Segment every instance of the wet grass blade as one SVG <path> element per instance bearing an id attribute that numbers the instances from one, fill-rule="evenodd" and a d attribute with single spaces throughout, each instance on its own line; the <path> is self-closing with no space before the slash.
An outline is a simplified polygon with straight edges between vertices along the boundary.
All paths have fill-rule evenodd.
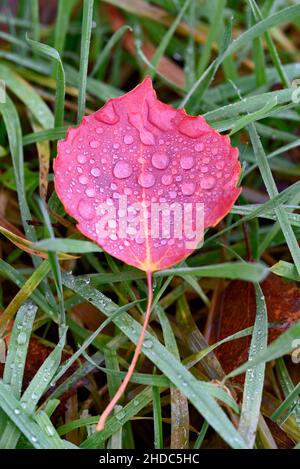
<path id="1" fill-rule="evenodd" d="M 143 353 L 160 368 L 160 369 L 185 395 L 196 408 L 203 415 L 213 428 L 215 428 L 232 447 L 239 448 L 246 448 L 245 444 L 221 408 L 211 396 L 202 382 L 196 380 L 192 374 L 188 372 L 184 366 L 150 334 L 146 333 L 143 349 Z M 105 315 L 109 316 L 116 310 L 116 305 L 97 290 L 70 275 L 62 277 L 64 285 L 77 293 L 102 311 Z M 117 326 L 132 342 L 137 343 L 141 327 L 132 317 L 125 313 L 121 317 L 117 316 L 113 321 Z M 94 437 L 97 441 L 97 436 L 101 440 L 100 432 Z"/>
<path id="2" fill-rule="evenodd" d="M 245 127 L 252 122 L 264 118 L 277 104 L 277 98 L 275 97 L 269 101 L 259 110 L 255 112 L 246 115 L 236 121 L 230 132 L 230 136 L 234 134 Z"/>
<path id="3" fill-rule="evenodd" d="M 102 249 L 97 245 L 89 241 L 83 240 L 72 239 L 58 238 L 47 238 L 49 239 L 44 239 L 33 244 L 34 248 L 46 251 L 59 252 L 57 251 L 68 253 L 68 252 L 77 253 L 84 254 L 82 253 L 98 252 L 102 252 Z"/>
<path id="4" fill-rule="evenodd" d="M 4 384 L 2 380 L 0 380 L 0 406 L 5 413 L 18 428 L 20 431 L 36 449 L 54 449 L 51 439 L 46 435 L 32 419 L 32 418 L 25 413 L 20 407 L 19 402 L 12 394 L 10 386 Z"/>
<path id="5" fill-rule="evenodd" d="M 189 446 L 189 414 L 188 401 L 184 394 L 178 389 L 172 387 L 170 391 L 171 403 L 171 447 L 175 449 L 187 449 Z M 179 362 L 180 360 L 180 356 L 176 341 L 175 336 L 168 319 L 165 313 L 161 307 L 157 305 L 156 311 L 162 328 L 166 349 L 175 356 Z"/>
<path id="6" fill-rule="evenodd" d="M 54 119 L 52 113 L 49 108 L 39 95 L 29 83 L 22 78 L 16 73 L 7 65 L 4 63 L 0 63 L 0 74 L 2 79 L 5 80 L 6 86 L 23 102 L 43 128 L 48 129 L 53 127 L 54 123 Z"/>
<path id="7" fill-rule="evenodd" d="M 27 354 L 31 332 L 37 309 L 37 308 L 30 300 L 21 306 L 16 316 L 10 338 L 8 353 L 6 359 L 3 377 L 3 382 L 10 386 L 12 394 L 17 398 L 20 397 Z M 1 429 L 0 448 L 14 448 L 18 441 L 18 431 L 10 420 L 6 418 L 6 417 L 2 410 L 0 415 Z"/>
<path id="8" fill-rule="evenodd" d="M 260 172 L 270 198 L 278 195 L 278 191 L 271 171 L 268 162 L 267 158 L 254 124 L 249 124 L 249 133 Z M 298 242 L 289 222 L 285 209 L 279 206 L 275 210 L 280 226 L 285 238 L 298 273 L 300 274 L 300 250 Z"/>
<path id="9" fill-rule="evenodd" d="M 255 441 L 257 426 L 258 426 L 262 396 L 264 383 L 265 365 L 265 361 L 251 368 L 248 368 L 246 372 L 241 413 L 239 424 L 239 432 L 249 448 L 253 447 Z M 253 331 L 249 353 L 249 361 L 254 359 L 259 352 L 264 353 L 267 347 L 268 327 L 267 312 L 265 300 L 260 285 L 255 283 L 256 301 L 256 318 Z"/>
<path id="10" fill-rule="evenodd" d="M 17 187 L 18 199 L 21 215 L 23 225 L 26 236 L 30 241 L 35 241 L 35 233 L 32 226 L 28 225 L 27 220 L 32 219 L 26 198 L 24 174 L 24 163 L 22 143 L 22 133 L 20 121 L 15 107 L 10 98 L 6 96 L 6 103 L 0 103 L 0 114 L 2 114 L 8 137 L 14 172 Z"/>
<path id="11" fill-rule="evenodd" d="M 227 263 L 209 266 L 199 267 L 181 267 L 166 269 L 155 274 L 156 277 L 163 277 L 171 275 L 178 275 L 184 277 L 185 275 L 202 277 L 207 276 L 218 278 L 223 278 L 238 279 L 258 282 L 264 279 L 267 274 L 267 269 L 263 264 L 253 263 L 235 262 L 237 263 Z"/>
<path id="12" fill-rule="evenodd" d="M 63 126 L 64 120 L 64 110 L 65 88 L 65 74 L 63 65 L 61 59 L 60 55 L 57 50 L 50 46 L 33 40 L 27 37 L 26 38 L 27 42 L 36 53 L 51 59 L 55 61 L 57 74 L 56 77 L 56 83 L 55 106 L 55 121 L 54 123 L 55 127 L 59 127 Z"/>
<path id="13" fill-rule="evenodd" d="M 227 375 L 227 379 L 233 377 L 245 372 L 247 369 L 264 362 L 267 362 L 275 359 L 287 354 L 296 348 L 295 341 L 299 337 L 300 331 L 300 321 L 292 326 L 279 337 L 269 345 L 265 351 L 259 352 L 255 358 L 254 357 L 252 361 L 248 361 Z"/>
<path id="14" fill-rule="evenodd" d="M 161 402 L 160 393 L 160 389 L 156 386 L 152 387 L 153 409 L 154 431 L 154 448 L 157 449 L 163 449 L 163 436 L 162 417 Z"/>
<path id="15" fill-rule="evenodd" d="M 90 43 L 92 26 L 93 12 L 94 0 L 85 0 L 83 3 L 83 13 L 82 22 L 81 41 L 80 62 L 79 79 L 78 88 L 79 92 L 78 99 L 78 105 L 77 122 L 80 123 L 85 113 L 86 98 L 87 76 Z"/>
<path id="16" fill-rule="evenodd" d="M 15 296 L 3 312 L 0 318 L 0 333 L 1 337 L 4 334 L 8 324 L 14 317 L 16 313 L 19 308 L 26 300 L 32 293 L 42 281 L 48 273 L 50 268 L 48 261 L 44 261 L 34 272 Z"/>

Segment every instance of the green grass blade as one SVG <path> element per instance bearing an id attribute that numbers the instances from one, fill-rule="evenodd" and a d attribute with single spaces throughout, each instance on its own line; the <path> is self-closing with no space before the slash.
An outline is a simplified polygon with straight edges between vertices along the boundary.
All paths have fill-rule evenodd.
<path id="1" fill-rule="evenodd" d="M 296 281 L 300 281 L 300 277 L 294 264 L 284 261 L 279 261 L 279 262 L 273 265 L 270 269 L 270 271 L 279 276 L 284 277 L 287 279 Z"/>
<path id="2" fill-rule="evenodd" d="M 161 402 L 160 393 L 160 389 L 156 386 L 152 387 L 153 409 L 154 431 L 154 448 L 157 449 L 163 449 L 163 436 L 162 419 Z"/>
<path id="3" fill-rule="evenodd" d="M 154 277 L 163 277 L 171 275 L 178 275 L 184 277 L 186 275 L 203 277 L 205 276 L 219 278 L 239 279 L 258 282 L 264 279 L 267 274 L 267 268 L 263 264 L 255 263 L 233 262 L 235 263 L 227 263 L 201 267 L 177 267 L 163 270 L 156 273 Z"/>
<path id="4" fill-rule="evenodd" d="M 10 98 L 6 96 L 6 103 L 0 103 L 0 114 L 2 114 L 8 137 L 14 172 L 17 188 L 19 207 L 20 207 L 21 217 L 25 233 L 28 239 L 35 241 L 35 233 L 32 226 L 28 225 L 27 220 L 31 219 L 30 211 L 27 203 L 25 191 L 24 170 L 24 164 L 22 144 L 22 134 L 20 121 L 15 107 Z"/>
<path id="5" fill-rule="evenodd" d="M 52 444 L 52 448 L 57 449 L 64 449 L 65 447 L 64 443 L 61 439 L 56 430 L 50 419 L 45 412 L 41 411 L 35 415 L 34 419 L 40 428 L 46 436 L 48 436 Z"/>
<path id="6" fill-rule="evenodd" d="M 55 252 L 59 252 L 57 251 L 68 253 L 81 253 L 79 254 L 94 252 L 102 252 L 101 248 L 95 244 L 89 241 L 73 239 L 55 238 L 47 238 L 49 239 L 44 239 L 33 244 L 33 248 L 34 247 L 41 250 Z"/>
<path id="7" fill-rule="evenodd" d="M 0 380 L 0 406 L 2 409 L 12 421 L 26 437 L 31 444 L 37 449 L 55 449 L 51 441 L 48 437 L 44 432 L 40 430 L 39 426 L 23 411 L 19 404 L 19 401 L 12 395 L 10 386 L 4 384 L 2 380 Z"/>
<path id="8" fill-rule="evenodd" d="M 249 124 L 257 120 L 264 118 L 277 104 L 277 98 L 275 97 L 269 101 L 259 110 L 242 117 L 235 122 L 233 127 L 229 134 L 230 136 L 234 134 L 245 127 Z"/>
<path id="9" fill-rule="evenodd" d="M 249 124 L 249 133 L 261 175 L 270 197 L 271 198 L 279 194 L 269 166 L 267 158 L 254 124 Z M 275 211 L 282 230 L 298 273 L 300 274 L 300 249 L 295 235 L 290 225 L 286 212 L 282 207 L 277 207 Z"/>
<path id="10" fill-rule="evenodd" d="M 128 31 L 132 31 L 132 28 L 128 25 L 124 25 L 118 29 L 111 37 L 99 55 L 96 61 L 91 73 L 90 72 L 90 77 L 94 77 L 97 73 L 102 64 L 106 61 L 113 48 Z"/>
<path id="11" fill-rule="evenodd" d="M 257 426 L 258 426 L 264 381 L 265 365 L 265 361 L 253 367 L 247 369 L 245 381 L 242 406 L 239 427 L 239 431 L 241 435 L 246 442 L 249 448 L 253 447 L 255 441 Z M 256 318 L 253 331 L 249 354 L 249 360 L 253 360 L 259 352 L 265 352 L 267 346 L 268 326 L 266 303 L 260 285 L 255 283 L 256 299 Z"/>
<path id="12" fill-rule="evenodd" d="M 279 337 L 269 345 L 267 349 L 263 352 L 259 352 L 255 358 L 251 361 L 245 363 L 227 375 L 227 379 L 233 377 L 245 372 L 247 369 L 257 365 L 261 363 L 270 361 L 280 357 L 290 352 L 295 349 L 295 340 L 299 337 L 300 331 L 300 321 L 292 326 Z"/>
<path id="13" fill-rule="evenodd" d="M 198 76 L 201 76 L 208 64 L 210 58 L 212 45 L 213 41 L 216 39 L 222 24 L 222 20 L 225 6 L 226 4 L 226 0 L 216 0 L 214 7 L 214 12 L 212 16 L 209 30 L 206 41 L 202 49 L 197 69 Z"/>
<path id="14" fill-rule="evenodd" d="M 213 428 L 215 428 L 230 445 L 235 448 L 244 448 L 245 444 L 233 426 L 217 403 L 210 395 L 202 382 L 197 381 L 175 357 L 169 352 L 150 334 L 146 333 L 143 349 L 143 352 L 150 360 L 155 362 L 160 369 L 185 395 L 196 408 L 203 415 Z M 69 288 L 77 293 L 100 309 L 105 315 L 109 316 L 115 311 L 116 307 L 114 303 L 92 287 L 83 283 L 72 276 L 63 276 L 63 283 Z M 142 327 L 136 321 L 125 313 L 121 317 L 117 316 L 113 321 L 122 332 L 130 338 L 136 344 Z"/>
<path id="15" fill-rule="evenodd" d="M 145 73 L 153 79 L 155 75 L 155 70 L 158 65 L 160 60 L 164 54 L 167 47 L 178 26 L 189 6 L 192 0 L 186 0 L 181 8 L 179 13 L 174 21 L 167 31 L 160 43 L 152 59 L 151 60 L 151 64 L 153 68 L 150 69 L 148 68 Z"/>
<path id="16" fill-rule="evenodd" d="M 35 41 L 39 41 L 40 37 L 40 30 L 39 11 L 39 1 L 37 0 L 30 0 L 32 28 L 32 34 Z"/>
<path id="17" fill-rule="evenodd" d="M 58 10 L 56 19 L 55 23 L 54 38 L 54 48 L 62 58 L 64 53 L 66 37 L 68 31 L 68 27 L 70 23 L 70 16 L 74 7 L 78 0 L 65 0 L 62 2 L 58 2 Z"/>
<path id="18" fill-rule="evenodd" d="M 265 33 L 265 39 L 272 59 L 276 69 L 277 69 L 279 76 L 284 87 L 289 87 L 290 83 L 288 78 L 285 72 L 281 62 L 280 57 L 275 46 L 270 33 L 267 30 Z M 249 0 L 250 5 L 254 16 L 256 20 L 263 20 L 262 14 L 255 0 Z"/>
<path id="19" fill-rule="evenodd" d="M 92 25 L 94 0 L 85 0 L 83 3 L 83 14 L 82 21 L 81 42 L 80 61 L 79 80 L 78 88 L 79 92 L 78 99 L 78 104 L 77 123 L 80 123 L 85 113 L 86 98 L 87 76 L 89 53 Z"/>
<path id="20" fill-rule="evenodd" d="M 33 115 L 38 122 L 46 129 L 52 128 L 54 124 L 54 119 L 52 113 L 49 108 L 39 95 L 33 88 L 29 83 L 22 78 L 9 67 L 5 63 L 0 63 L 0 74 L 1 78 L 5 81 L 7 87 L 23 102 Z"/>
<path id="21" fill-rule="evenodd" d="M 54 60 L 57 66 L 56 70 L 57 72 L 56 81 L 55 108 L 55 121 L 54 123 L 55 127 L 59 127 L 63 126 L 64 120 L 64 110 L 65 88 L 65 74 L 63 66 L 60 55 L 57 50 L 50 46 L 33 40 L 27 37 L 26 38 L 27 42 L 36 53 L 48 58 Z"/>
<path id="22" fill-rule="evenodd" d="M 288 409 L 294 404 L 298 402 L 298 398 L 300 393 L 300 383 L 298 383 L 290 393 L 272 415 L 271 417 L 274 421 L 279 420 Z"/>
<path id="23" fill-rule="evenodd" d="M 9 323 L 14 317 L 18 309 L 26 300 L 32 293 L 36 288 L 42 281 L 48 273 L 50 267 L 48 261 L 45 261 L 39 265 L 39 266 L 25 283 L 6 308 L 2 314 L 0 318 L 0 337 L 4 334 Z"/>

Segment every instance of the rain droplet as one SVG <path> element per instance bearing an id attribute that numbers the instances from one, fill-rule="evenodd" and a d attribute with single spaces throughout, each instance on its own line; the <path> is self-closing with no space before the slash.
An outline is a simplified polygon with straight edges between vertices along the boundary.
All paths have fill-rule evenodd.
<path id="1" fill-rule="evenodd" d="M 138 183 L 143 187 L 145 188 L 149 188 L 153 186 L 155 182 L 155 177 L 151 174 L 147 173 L 149 174 L 141 174 L 138 179 Z"/>
<path id="2" fill-rule="evenodd" d="M 97 148 L 100 144 L 100 142 L 96 140 L 94 140 L 90 142 L 90 147 L 93 148 Z"/>
<path id="3" fill-rule="evenodd" d="M 79 154 L 77 157 L 77 161 L 82 164 L 83 164 L 85 163 L 87 159 L 85 155 Z"/>
<path id="4" fill-rule="evenodd" d="M 48 425 L 46 427 L 46 432 L 47 432 L 49 436 L 54 436 L 55 432 L 55 431 L 52 426 Z"/>
<path id="5" fill-rule="evenodd" d="M 194 157 L 192 156 L 182 156 L 180 160 L 180 165 L 183 169 L 187 170 L 192 168 L 194 165 Z"/>
<path id="6" fill-rule="evenodd" d="M 22 332 L 18 335 L 17 340 L 18 344 L 20 345 L 24 345 L 26 343 L 27 337 L 26 333 L 24 332 Z"/>
<path id="7" fill-rule="evenodd" d="M 143 344 L 143 347 L 147 349 L 149 349 L 153 347 L 153 341 L 150 339 L 146 339 Z"/>
<path id="8" fill-rule="evenodd" d="M 15 414 L 18 415 L 21 413 L 19 409 L 17 408 L 15 408 L 14 411 Z"/>
<path id="9" fill-rule="evenodd" d="M 127 162 L 123 161 L 118 161 L 120 162 L 117 162 L 113 170 L 114 176 L 118 178 L 119 179 L 124 179 L 129 177 L 132 173 L 132 169 L 131 165 Z"/>
<path id="10" fill-rule="evenodd" d="M 169 158 L 167 154 L 165 153 L 161 153 L 157 152 L 152 155 L 152 164 L 155 168 L 160 169 L 165 169 L 168 167 L 169 163 Z"/>
<path id="11" fill-rule="evenodd" d="M 95 190 L 92 188 L 87 188 L 85 192 L 88 197 L 94 197 L 95 195 Z"/>
<path id="12" fill-rule="evenodd" d="M 186 182 L 188 183 L 183 183 L 181 186 L 182 193 L 185 195 L 192 195 L 195 191 L 196 186 L 195 185 L 193 182 Z"/>
<path id="13" fill-rule="evenodd" d="M 79 201 L 78 207 L 78 211 L 81 217 L 85 219 L 85 220 L 89 220 L 93 218 L 94 216 L 94 209 L 91 203 L 90 202 L 83 199 Z"/>
<path id="14" fill-rule="evenodd" d="M 119 411 L 115 416 L 118 421 L 119 419 L 119 421 L 123 419 L 126 415 L 127 414 L 123 411 Z"/>
<path id="15" fill-rule="evenodd" d="M 95 177 L 99 177 L 101 173 L 100 169 L 96 167 L 91 169 L 91 174 Z"/>
<path id="16" fill-rule="evenodd" d="M 134 236 L 138 233 L 137 232 L 136 228 L 135 228 L 131 226 L 129 226 L 126 231 L 129 236 Z"/>
<path id="17" fill-rule="evenodd" d="M 133 143 L 134 140 L 132 136 L 133 135 L 127 134 L 125 135 L 123 140 L 125 144 L 129 145 Z"/>
<path id="18" fill-rule="evenodd" d="M 79 182 L 83 185 L 89 184 L 88 183 L 88 178 L 86 176 L 82 175 L 80 176 L 79 177 Z"/>
<path id="19" fill-rule="evenodd" d="M 202 189 L 210 189 L 214 187 L 215 183 L 215 178 L 211 176 L 210 176 L 201 180 L 200 185 Z"/>

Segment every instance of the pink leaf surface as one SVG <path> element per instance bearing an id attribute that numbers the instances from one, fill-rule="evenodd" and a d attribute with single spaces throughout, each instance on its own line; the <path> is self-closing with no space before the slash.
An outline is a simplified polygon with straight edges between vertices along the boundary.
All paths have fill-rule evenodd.
<path id="1" fill-rule="evenodd" d="M 76 129 L 69 129 L 66 139 L 58 144 L 58 157 L 54 160 L 55 189 L 67 212 L 78 221 L 77 227 L 84 235 L 93 240 L 110 254 L 129 264 L 146 271 L 148 290 L 148 303 L 140 336 L 128 371 L 116 394 L 103 412 L 96 429 L 102 431 L 108 416 L 126 389 L 136 365 L 150 317 L 152 300 L 152 272 L 172 266 L 188 256 L 203 238 L 204 228 L 216 225 L 229 211 L 240 192 L 237 183 L 240 173 L 237 149 L 231 146 L 229 137 L 221 135 L 207 124 L 204 118 L 188 116 L 183 109 L 177 110 L 159 101 L 153 89 L 151 79 L 147 78 L 130 92 L 121 97 L 109 100 L 100 110 L 85 118 Z"/>
<path id="2" fill-rule="evenodd" d="M 217 224 L 229 211 L 240 193 L 237 183 L 240 173 L 237 149 L 231 146 L 229 136 L 223 136 L 209 126 L 202 116 L 194 117 L 161 102 L 157 98 L 150 78 L 146 78 L 140 85 L 121 97 L 111 99 L 98 111 L 82 120 L 81 124 L 75 129 L 69 129 L 65 140 L 59 143 L 57 157 L 54 162 L 55 189 L 67 212 L 78 222 L 77 227 L 83 234 L 97 243 L 108 253 L 135 267 L 151 272 L 169 267 L 186 258 L 203 238 L 203 229 Z M 174 235 L 179 221 L 171 220 L 170 233 L 164 236 L 161 215 L 158 220 L 157 235 L 153 236 L 153 221 L 149 213 L 153 204 L 159 204 L 175 211 L 175 205 L 203 204 L 204 218 L 203 228 L 196 233 L 191 247 L 191 235 L 183 231 L 181 236 Z M 112 220 L 109 206 L 116 210 L 117 218 Z M 134 224 L 138 213 L 139 225 Z M 191 220 L 195 231 L 195 220 Z"/>

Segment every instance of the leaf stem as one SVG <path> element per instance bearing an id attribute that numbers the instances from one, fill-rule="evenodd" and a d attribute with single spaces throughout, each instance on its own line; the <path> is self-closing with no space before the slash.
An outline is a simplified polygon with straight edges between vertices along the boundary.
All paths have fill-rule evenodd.
<path id="1" fill-rule="evenodd" d="M 96 430 L 99 431 L 103 430 L 107 419 L 114 407 L 122 396 L 130 380 L 135 369 L 136 364 L 141 351 L 144 339 L 145 334 L 149 321 L 151 311 L 151 307 L 153 298 L 152 283 L 152 272 L 147 270 L 146 274 L 147 278 L 148 294 L 148 301 L 144 321 L 137 345 L 134 354 L 133 358 L 126 375 L 117 392 L 113 398 L 105 409 L 101 416 L 97 425 Z"/>

